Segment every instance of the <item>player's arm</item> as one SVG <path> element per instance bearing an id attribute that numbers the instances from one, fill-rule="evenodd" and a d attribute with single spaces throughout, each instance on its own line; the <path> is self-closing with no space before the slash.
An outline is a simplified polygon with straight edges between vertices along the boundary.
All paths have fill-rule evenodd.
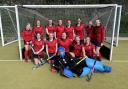
<path id="1" fill-rule="evenodd" d="M 73 28 L 73 39 L 74 39 L 76 35 L 75 36 L 75 32 Z"/>
<path id="2" fill-rule="evenodd" d="M 55 26 L 54 30 L 55 40 L 57 37 L 57 26 Z"/>
<path id="3" fill-rule="evenodd" d="M 21 33 L 22 39 L 25 40 L 25 34 L 24 29 Z"/>
<path id="4" fill-rule="evenodd" d="M 58 44 L 57 42 L 56 44 L 56 49 L 55 54 L 57 54 Z"/>
<path id="5" fill-rule="evenodd" d="M 43 52 L 44 46 L 45 45 L 42 45 L 42 48 L 36 53 L 39 54 L 42 50 Z"/>
<path id="6" fill-rule="evenodd" d="M 85 49 L 83 46 L 82 49 L 83 57 L 85 57 L 86 56 Z"/>
<path id="7" fill-rule="evenodd" d="M 102 41 L 101 45 L 102 47 L 104 42 L 105 36 L 105 31 L 104 26 L 101 31 L 101 43 Z"/>
<path id="8" fill-rule="evenodd" d="M 46 29 L 46 34 L 50 35 L 49 34 L 47 26 L 46 28 L 45 31 Z"/>
<path id="9" fill-rule="evenodd" d="M 46 43 L 46 52 L 49 59 L 49 57 L 48 46 Z"/>

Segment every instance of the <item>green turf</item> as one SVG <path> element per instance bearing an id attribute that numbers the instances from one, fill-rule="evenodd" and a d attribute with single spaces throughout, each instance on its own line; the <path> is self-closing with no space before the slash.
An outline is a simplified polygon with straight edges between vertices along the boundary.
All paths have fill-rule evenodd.
<path id="1" fill-rule="evenodd" d="M 19 55 L 18 47 L 18 43 L 17 42 L 9 45 L 3 46 L 5 47 L 0 46 L 0 60 L 19 60 L 19 56 L 15 56 L 18 55 Z"/>
<path id="2" fill-rule="evenodd" d="M 0 60 L 0 89 L 127 89 L 128 81 L 127 83 L 128 77 L 127 69 L 128 65 L 128 62 L 113 62 L 116 60 L 128 60 L 128 55 L 126 52 L 128 51 L 127 44 L 128 46 L 128 41 L 120 41 L 119 43 L 119 47 L 115 48 L 114 49 L 113 60 L 112 62 L 108 62 L 107 60 L 106 64 L 110 65 L 114 68 L 113 69 L 112 73 L 95 73 L 93 77 L 92 76 L 92 81 L 88 82 L 87 82 L 85 77 L 83 78 L 74 78 L 70 79 L 63 77 L 62 77 L 58 74 L 54 74 L 50 72 L 50 69 L 48 64 L 46 64 L 40 68 L 36 70 L 32 70 L 32 64 L 31 62 L 27 63 L 23 62 L 1 62 Z M 0 57 L 1 55 L 3 59 L 7 60 L 11 59 L 11 60 L 15 59 L 16 61 L 18 57 L 16 57 L 15 53 L 17 53 L 19 51 L 15 52 L 17 48 L 16 44 L 15 44 L 11 46 L 7 46 L 7 48 L 2 48 L 0 46 Z M 3 49 L 7 49 L 5 50 L 9 52 L 6 52 L 5 53 Z M 6 53 L 6 55 L 3 54 Z M 1 61 L 1 57 L 0 59 Z"/>

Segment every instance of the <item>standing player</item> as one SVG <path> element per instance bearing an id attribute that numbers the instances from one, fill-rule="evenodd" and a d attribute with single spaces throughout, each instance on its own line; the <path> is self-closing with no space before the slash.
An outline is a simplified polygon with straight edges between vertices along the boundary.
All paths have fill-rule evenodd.
<path id="1" fill-rule="evenodd" d="M 72 39 L 67 38 L 67 36 L 65 32 L 63 32 L 62 35 L 61 39 L 58 39 L 58 45 L 64 47 L 66 52 L 70 52 L 70 46 L 72 43 Z"/>
<path id="2" fill-rule="evenodd" d="M 89 21 L 89 24 L 86 29 L 87 37 L 90 37 L 91 41 L 93 40 L 93 28 L 94 30 L 93 22 L 91 21 Z"/>
<path id="3" fill-rule="evenodd" d="M 52 20 L 48 20 L 48 25 L 46 27 L 46 36 L 49 37 L 49 34 L 52 33 L 53 33 L 53 34 L 56 38 L 55 26 L 53 26 L 53 24 Z"/>
<path id="4" fill-rule="evenodd" d="M 83 42 L 84 44 L 85 32 L 84 30 L 86 29 L 86 24 L 82 23 L 81 19 L 79 17 L 78 20 L 76 21 L 78 21 L 76 25 L 74 27 L 75 34 L 79 36 L 82 44 Z"/>
<path id="5" fill-rule="evenodd" d="M 36 40 L 35 38 L 32 44 L 33 48 L 32 48 L 34 55 L 34 64 L 35 64 L 34 68 L 36 68 L 40 66 L 42 64 L 40 63 L 45 61 L 42 61 L 42 59 L 44 55 L 44 51 L 43 53 L 44 47 L 44 42 L 41 38 L 41 34 L 39 33 L 36 34 Z"/>
<path id="6" fill-rule="evenodd" d="M 62 20 L 58 20 L 58 26 L 56 26 L 56 38 L 59 38 L 57 39 L 61 38 L 63 31 L 64 33 L 65 27 L 63 24 Z"/>
<path id="7" fill-rule="evenodd" d="M 93 34 L 93 42 L 96 47 L 96 51 L 97 55 L 100 55 L 100 49 L 102 45 L 103 47 L 104 39 L 105 29 L 103 25 L 101 23 L 99 19 L 97 19 L 96 22 L 96 26 L 94 27 Z"/>
<path id="8" fill-rule="evenodd" d="M 42 38 L 43 38 L 44 32 L 44 27 L 41 25 L 40 20 L 37 20 L 36 23 L 36 27 L 35 25 L 33 29 L 33 33 L 34 37 L 37 33 L 40 33 L 41 37 Z"/>
<path id="9" fill-rule="evenodd" d="M 75 34 L 74 33 L 74 29 L 72 25 L 71 27 L 71 20 L 68 20 L 67 23 L 67 28 L 66 26 L 65 31 L 66 33 L 68 38 L 70 39 L 74 39 Z"/>
<path id="10" fill-rule="evenodd" d="M 55 40 L 54 37 L 53 33 L 49 33 L 49 37 L 47 41 L 46 42 L 46 52 L 48 56 L 48 58 L 56 54 L 57 52 L 57 48 L 58 46 L 56 38 Z"/>
<path id="11" fill-rule="evenodd" d="M 24 41 L 25 49 L 24 55 L 25 57 L 25 61 L 27 62 L 31 55 L 31 50 L 30 46 L 32 42 L 33 35 L 32 30 L 30 23 L 27 23 L 25 30 L 24 28 L 22 32 L 22 37 Z"/>

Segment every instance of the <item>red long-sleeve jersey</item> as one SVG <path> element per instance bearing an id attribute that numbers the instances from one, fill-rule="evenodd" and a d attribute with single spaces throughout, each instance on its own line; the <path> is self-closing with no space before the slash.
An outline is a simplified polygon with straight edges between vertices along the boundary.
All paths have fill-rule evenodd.
<path id="1" fill-rule="evenodd" d="M 24 41 L 27 42 L 32 41 L 33 35 L 33 34 L 32 30 L 28 30 L 24 29 L 23 30 L 21 34 Z"/>
<path id="2" fill-rule="evenodd" d="M 82 57 L 82 49 L 83 45 L 75 43 L 73 45 L 73 53 L 76 55 L 74 56 Z"/>
<path id="3" fill-rule="evenodd" d="M 94 26 L 89 26 L 91 27 L 87 26 L 86 29 L 87 36 L 90 37 L 91 40 L 93 40 L 93 32 Z"/>
<path id="4" fill-rule="evenodd" d="M 80 38 L 80 40 L 84 40 L 85 36 L 84 31 L 86 28 L 86 24 L 82 23 L 81 24 L 80 26 L 75 25 L 74 28 L 74 30 L 77 36 L 78 35 Z"/>
<path id="5" fill-rule="evenodd" d="M 102 25 L 100 26 L 95 26 L 93 32 L 93 40 L 99 42 L 99 43 L 103 43 L 104 41 L 105 29 Z"/>
<path id="6" fill-rule="evenodd" d="M 95 54 L 93 50 L 95 49 L 95 44 L 94 46 L 91 42 L 89 45 L 85 44 L 84 44 L 83 48 L 84 47 L 86 55 L 89 57 L 94 57 Z"/>

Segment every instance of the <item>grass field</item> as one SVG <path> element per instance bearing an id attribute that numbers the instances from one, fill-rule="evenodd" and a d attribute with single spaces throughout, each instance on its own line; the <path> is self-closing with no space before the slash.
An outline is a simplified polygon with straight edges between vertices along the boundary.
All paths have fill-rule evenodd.
<path id="1" fill-rule="evenodd" d="M 85 77 L 83 78 L 74 78 L 70 79 L 63 77 L 62 77 L 58 74 L 54 74 L 50 72 L 50 68 L 48 64 L 46 64 L 40 68 L 36 70 L 32 70 L 32 64 L 30 61 L 29 63 L 13 61 L 8 62 L 6 61 L 0 61 L 0 89 L 127 89 L 128 81 L 127 83 L 128 77 L 128 73 L 127 69 L 128 65 L 128 52 L 127 54 L 128 48 L 128 41 L 120 41 L 119 43 L 119 47 L 114 48 L 113 59 L 113 61 L 111 62 L 106 61 L 105 63 L 112 66 L 113 68 L 113 69 L 112 73 L 95 73 L 92 80 L 93 81 L 87 82 Z M 19 60 L 17 54 L 18 56 L 18 51 L 15 51 L 19 48 L 16 45 L 17 43 L 4 47 L 0 47 L 0 60 Z"/>

